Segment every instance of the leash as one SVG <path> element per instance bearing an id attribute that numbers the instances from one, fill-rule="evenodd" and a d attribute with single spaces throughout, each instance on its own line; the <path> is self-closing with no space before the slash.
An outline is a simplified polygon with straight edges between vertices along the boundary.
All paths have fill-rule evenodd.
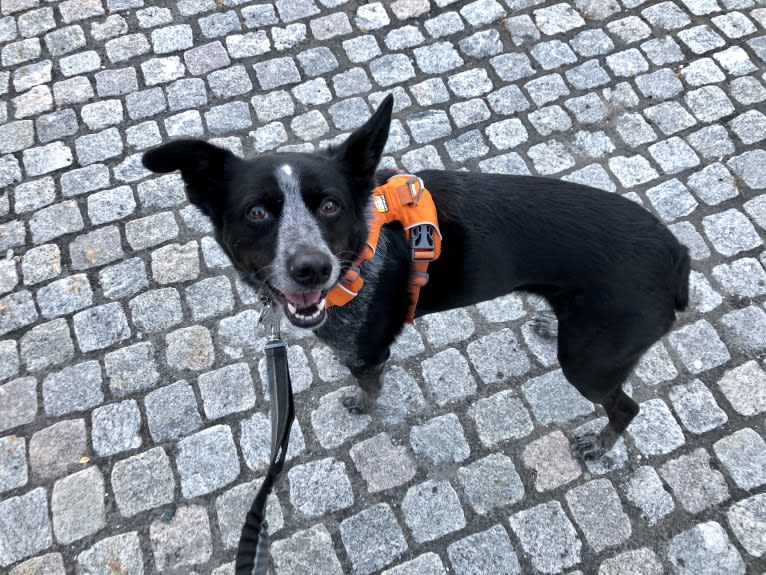
<path id="1" fill-rule="evenodd" d="M 280 314 L 270 297 L 261 295 L 263 306 L 259 319 L 259 323 L 269 320 L 269 339 L 264 348 L 265 353 L 270 400 L 272 431 L 270 465 L 265 477 L 246 516 L 236 554 L 235 575 L 267 575 L 269 559 L 269 545 L 268 524 L 265 516 L 266 500 L 282 470 L 286 455 L 291 427 L 294 420 L 294 411 L 293 396 L 288 367 L 287 352 L 287 344 L 281 339 L 280 328 Z"/>

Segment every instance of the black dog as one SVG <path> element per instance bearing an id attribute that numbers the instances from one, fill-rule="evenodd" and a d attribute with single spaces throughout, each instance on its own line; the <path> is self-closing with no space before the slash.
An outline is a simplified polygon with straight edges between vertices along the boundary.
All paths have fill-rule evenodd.
<path id="1" fill-rule="evenodd" d="M 581 457 L 598 457 L 610 448 L 638 411 L 638 406 L 620 387 L 644 352 L 671 329 L 677 311 L 688 305 L 689 252 L 652 214 L 622 196 L 577 184 L 545 178 L 427 170 L 419 174 L 436 203 L 443 240 L 441 258 L 429 265 L 430 280 L 421 292 L 417 307 L 418 316 L 476 303 L 522 289 L 548 299 L 558 320 L 558 358 L 566 378 L 588 399 L 604 406 L 610 423 L 600 434 L 579 438 L 575 450 Z M 217 239 L 245 281 L 257 287 L 266 287 L 294 325 L 311 329 L 332 347 L 358 379 L 362 392 L 343 400 L 351 410 L 368 410 L 380 390 L 382 369 L 391 345 L 404 324 L 409 304 L 410 251 L 401 225 L 384 226 L 375 256 L 360 268 L 366 284 L 357 297 L 343 307 L 326 308 L 326 295 L 361 251 L 367 239 L 371 192 L 376 182 L 376 169 L 387 140 L 393 108 L 390 95 L 366 124 L 353 132 L 341 146 L 321 152 L 272 154 L 245 161 L 218 147 L 196 140 L 174 141 L 147 152 L 142 160 L 149 170 L 165 173 L 180 169 L 190 200 L 212 219 Z M 385 181 L 390 174 L 378 174 L 378 181 Z"/>

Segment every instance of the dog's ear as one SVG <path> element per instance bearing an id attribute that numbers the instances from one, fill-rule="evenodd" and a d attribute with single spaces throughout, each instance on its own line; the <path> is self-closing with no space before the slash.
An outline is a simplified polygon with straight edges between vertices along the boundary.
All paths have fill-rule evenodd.
<path id="1" fill-rule="evenodd" d="M 388 137 L 393 105 L 393 95 L 388 95 L 382 102 L 376 111 L 368 121 L 352 133 L 345 142 L 334 151 L 334 157 L 342 166 L 345 172 L 350 175 L 354 185 L 365 194 L 371 190 L 375 171 L 383 153 Z"/>
<path id="2" fill-rule="evenodd" d="M 145 153 L 142 158 L 142 163 L 148 170 L 158 173 L 168 173 L 179 169 L 186 186 L 186 190 L 190 201 L 215 221 L 219 219 L 222 205 L 224 201 L 226 172 L 235 163 L 239 161 L 231 152 L 200 140 L 182 139 L 161 145 Z"/>

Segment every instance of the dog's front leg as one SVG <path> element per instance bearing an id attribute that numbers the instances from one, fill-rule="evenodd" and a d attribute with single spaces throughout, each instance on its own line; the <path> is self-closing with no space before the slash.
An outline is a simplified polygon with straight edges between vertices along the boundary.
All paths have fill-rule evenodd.
<path id="1" fill-rule="evenodd" d="M 360 367 L 351 367 L 351 374 L 357 379 L 359 389 L 353 391 L 344 396 L 342 400 L 343 405 L 352 413 L 367 413 L 372 409 L 380 393 L 382 386 L 382 377 L 385 366 L 385 361 L 377 364 L 364 365 Z"/>

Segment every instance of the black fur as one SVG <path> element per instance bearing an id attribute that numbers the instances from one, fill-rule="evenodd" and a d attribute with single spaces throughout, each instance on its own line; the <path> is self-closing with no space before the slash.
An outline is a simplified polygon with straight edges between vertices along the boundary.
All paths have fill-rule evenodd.
<path id="1" fill-rule="evenodd" d="M 677 311 L 685 309 L 688 301 L 689 253 L 651 213 L 621 196 L 574 183 L 546 178 L 427 170 L 419 174 L 436 203 L 443 240 L 441 258 L 429 266 L 430 282 L 421 290 L 417 316 L 482 302 L 521 289 L 546 297 L 558 320 L 558 358 L 565 376 L 586 398 L 605 407 L 610 425 L 598 437 L 586 436 L 577 441 L 576 450 L 581 457 L 595 457 L 608 450 L 639 410 L 620 387 L 644 352 L 671 329 Z M 360 251 L 366 237 L 366 214 L 376 168 L 389 131 L 392 101 L 388 97 L 371 119 L 338 148 L 315 154 L 270 155 L 245 162 L 207 143 L 184 141 L 167 144 L 144 155 L 145 166 L 157 172 L 181 169 L 191 201 L 212 217 L 219 240 L 245 279 L 257 284 L 268 279 L 267 271 L 275 259 L 277 226 L 253 226 L 241 213 L 254 202 L 265 204 L 279 221 L 281 193 L 271 176 L 276 165 L 286 161 L 300 168 L 303 200 L 314 214 L 321 199 L 330 195 L 345 205 L 341 215 L 329 221 L 318 216 L 324 240 L 345 266 Z M 403 326 L 407 308 L 408 250 L 401 227 L 389 226 L 384 231 L 377 255 L 361 268 L 367 284 L 360 297 L 341 308 L 332 308 L 316 334 L 334 347 L 360 381 L 364 394 L 343 400 L 350 409 L 368 409 L 380 389 L 380 374 L 391 344 Z"/>

